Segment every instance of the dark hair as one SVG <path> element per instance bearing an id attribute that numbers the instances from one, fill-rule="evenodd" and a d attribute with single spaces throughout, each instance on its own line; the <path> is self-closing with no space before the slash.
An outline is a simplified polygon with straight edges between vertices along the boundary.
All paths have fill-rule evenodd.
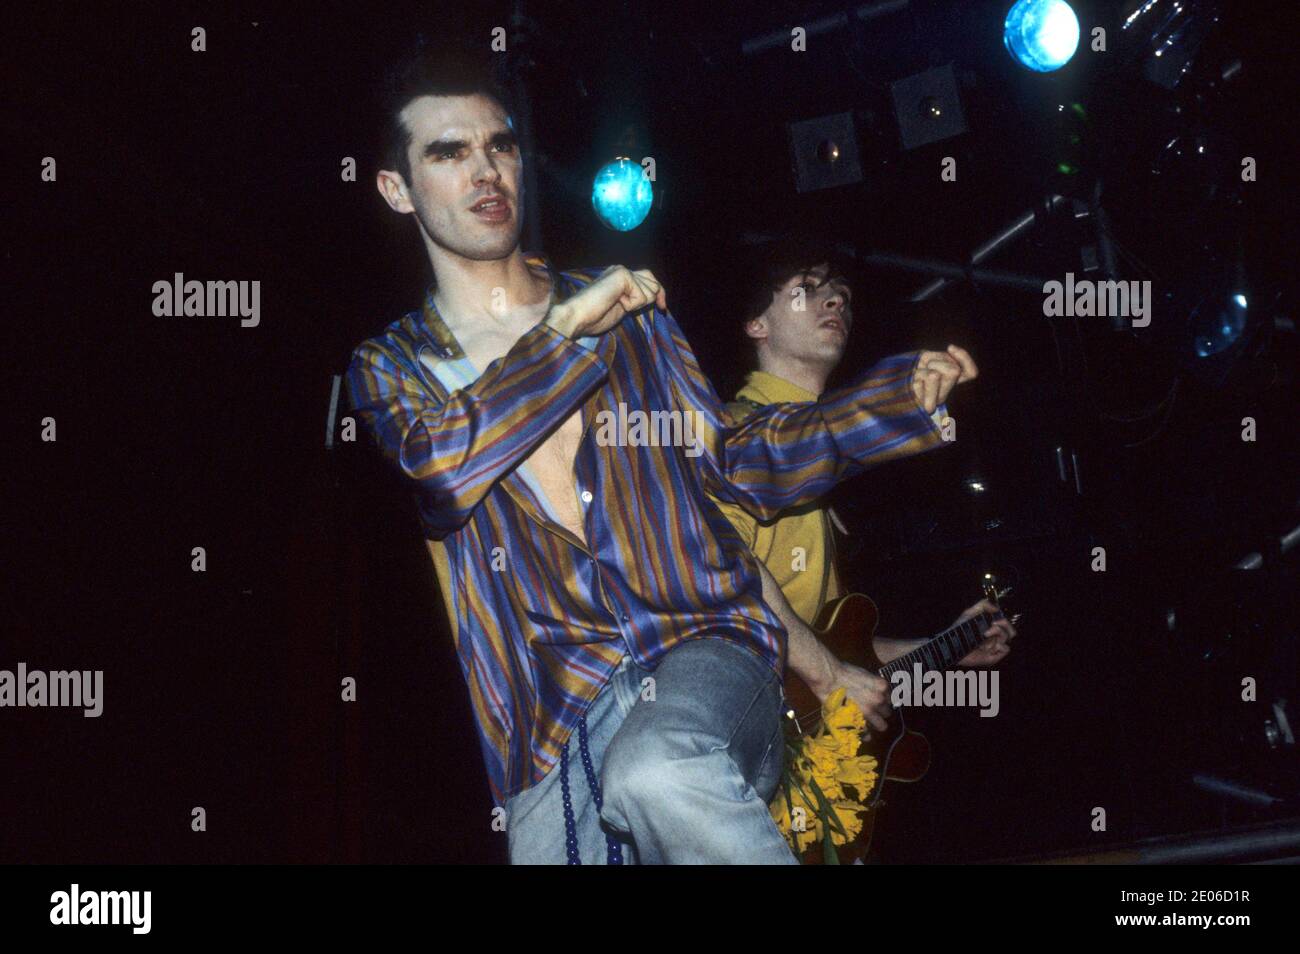
<path id="1" fill-rule="evenodd" d="M 773 296 L 792 278 L 824 264 L 829 268 L 827 279 L 838 278 L 851 284 L 852 262 L 831 244 L 815 237 L 791 236 L 758 248 L 750 257 L 747 264 L 741 268 L 743 277 L 739 294 L 741 326 L 763 314 L 773 302 Z"/>
<path id="2" fill-rule="evenodd" d="M 382 141 L 380 147 L 381 168 L 398 170 L 409 184 L 412 175 L 408 153 L 413 134 L 401 120 L 400 113 L 409 103 L 422 96 L 452 96 L 482 94 L 495 99 L 509 115 L 512 105 L 503 78 L 505 67 L 505 53 L 491 54 L 485 44 L 473 45 L 460 40 L 434 45 L 419 35 L 411 51 L 395 62 L 385 72 L 378 95 L 383 115 Z"/>

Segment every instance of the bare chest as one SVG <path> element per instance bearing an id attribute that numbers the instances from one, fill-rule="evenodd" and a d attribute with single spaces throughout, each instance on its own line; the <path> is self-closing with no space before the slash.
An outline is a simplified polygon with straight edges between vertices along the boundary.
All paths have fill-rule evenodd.
<path id="1" fill-rule="evenodd" d="M 575 411 L 559 428 L 554 431 L 525 458 L 524 464 L 539 484 L 560 524 L 585 543 L 582 516 L 582 508 L 578 499 L 574 465 L 583 430 L 580 411 Z M 466 354 L 477 368 L 486 369 L 492 362 L 506 353 L 516 340 L 502 333 L 484 333 L 475 335 L 462 343 Z"/>

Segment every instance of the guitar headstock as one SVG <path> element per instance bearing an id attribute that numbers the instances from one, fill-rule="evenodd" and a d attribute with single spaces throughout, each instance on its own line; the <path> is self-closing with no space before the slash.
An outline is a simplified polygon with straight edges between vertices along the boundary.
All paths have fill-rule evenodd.
<path id="1" fill-rule="evenodd" d="M 1009 612 L 1004 602 L 1005 598 L 1011 594 L 1013 589 L 1011 586 L 999 587 L 997 580 L 992 573 L 985 573 L 982 582 L 982 588 L 985 598 L 999 608 L 1005 617 L 1010 620 L 1013 625 L 1023 618 L 1023 614 Z"/>

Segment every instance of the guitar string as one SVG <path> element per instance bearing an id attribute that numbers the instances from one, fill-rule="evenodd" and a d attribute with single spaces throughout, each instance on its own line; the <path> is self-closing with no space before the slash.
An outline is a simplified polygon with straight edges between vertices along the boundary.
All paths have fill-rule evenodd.
<path id="1" fill-rule="evenodd" d="M 994 622 L 1006 618 L 1000 607 L 997 612 L 990 614 L 985 612 L 953 626 L 932 637 L 921 646 L 899 657 L 877 670 L 877 674 L 887 680 L 896 672 L 910 668 L 918 659 L 927 664 L 928 669 L 944 669 L 952 662 L 963 657 L 983 641 L 985 632 Z M 956 639 L 956 649 L 949 643 L 943 656 L 937 656 L 932 662 L 924 653 L 942 640 L 946 642 L 949 638 Z"/>
<path id="2" fill-rule="evenodd" d="M 887 678 L 895 672 L 911 667 L 916 661 L 921 661 L 931 669 L 945 668 L 948 662 L 961 658 L 977 646 L 985 638 L 983 634 L 991 624 L 1006 617 L 1000 610 L 995 614 L 981 613 L 940 633 L 921 646 L 898 658 L 878 670 L 878 674 Z M 957 646 L 964 651 L 957 655 L 949 644 L 947 648 L 947 658 L 942 655 L 929 656 L 938 642 L 957 636 Z"/>

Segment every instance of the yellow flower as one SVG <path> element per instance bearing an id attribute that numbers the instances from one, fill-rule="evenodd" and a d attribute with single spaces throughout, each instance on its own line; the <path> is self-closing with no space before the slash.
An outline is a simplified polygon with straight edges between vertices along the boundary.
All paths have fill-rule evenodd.
<path id="1" fill-rule="evenodd" d="M 827 714 L 840 708 L 846 700 L 847 695 L 845 687 L 836 688 L 823 702 L 822 707 L 822 712 L 824 719 Z"/>
<path id="2" fill-rule="evenodd" d="M 841 835 L 832 825 L 832 843 L 836 845 L 845 845 L 852 841 L 861 833 L 863 822 L 860 814 L 865 810 L 863 805 L 851 801 L 841 800 L 833 803 L 832 807 L 840 826 L 846 833 Z"/>
<path id="3" fill-rule="evenodd" d="M 837 773 L 839 764 L 842 759 L 841 750 L 835 739 L 829 736 L 820 736 L 813 738 L 807 738 L 804 743 L 803 752 L 809 764 L 809 771 L 819 780 L 833 778 Z"/>
<path id="4" fill-rule="evenodd" d="M 822 711 L 822 722 L 815 735 L 803 735 L 794 745 L 794 750 L 785 770 L 785 783 L 779 788 L 769 808 L 775 823 L 798 854 L 823 841 L 829 817 L 823 813 L 823 798 L 834 820 L 830 827 L 832 843 L 842 845 L 851 842 L 861 833 L 865 808 L 862 802 L 873 789 L 877 776 L 877 762 L 872 756 L 858 755 L 866 722 L 860 709 L 841 687 L 826 699 Z"/>
<path id="5" fill-rule="evenodd" d="M 815 810 L 798 788 L 792 785 L 791 796 L 794 803 L 793 808 L 786 801 L 784 787 L 780 787 L 770 806 L 770 812 L 779 829 L 797 853 L 802 854 L 810 845 L 820 842 L 821 836 L 820 822 Z M 794 819 L 799 819 L 799 828 L 794 828 Z"/>
<path id="6" fill-rule="evenodd" d="M 877 777 L 877 761 L 874 757 L 864 755 L 843 760 L 839 765 L 836 779 L 839 784 L 851 786 L 857 791 L 859 797 L 864 798 L 873 790 Z"/>
<path id="7" fill-rule="evenodd" d="M 795 851 L 801 855 L 809 848 L 816 844 L 820 843 L 822 837 L 821 832 L 821 824 L 819 820 L 814 824 L 810 824 L 804 832 L 795 832 Z"/>
<path id="8" fill-rule="evenodd" d="M 844 689 L 839 689 L 827 699 L 823 707 L 823 724 L 830 733 L 838 739 L 853 737 L 859 742 L 866 726 L 865 716 L 855 702 L 846 699 Z"/>

